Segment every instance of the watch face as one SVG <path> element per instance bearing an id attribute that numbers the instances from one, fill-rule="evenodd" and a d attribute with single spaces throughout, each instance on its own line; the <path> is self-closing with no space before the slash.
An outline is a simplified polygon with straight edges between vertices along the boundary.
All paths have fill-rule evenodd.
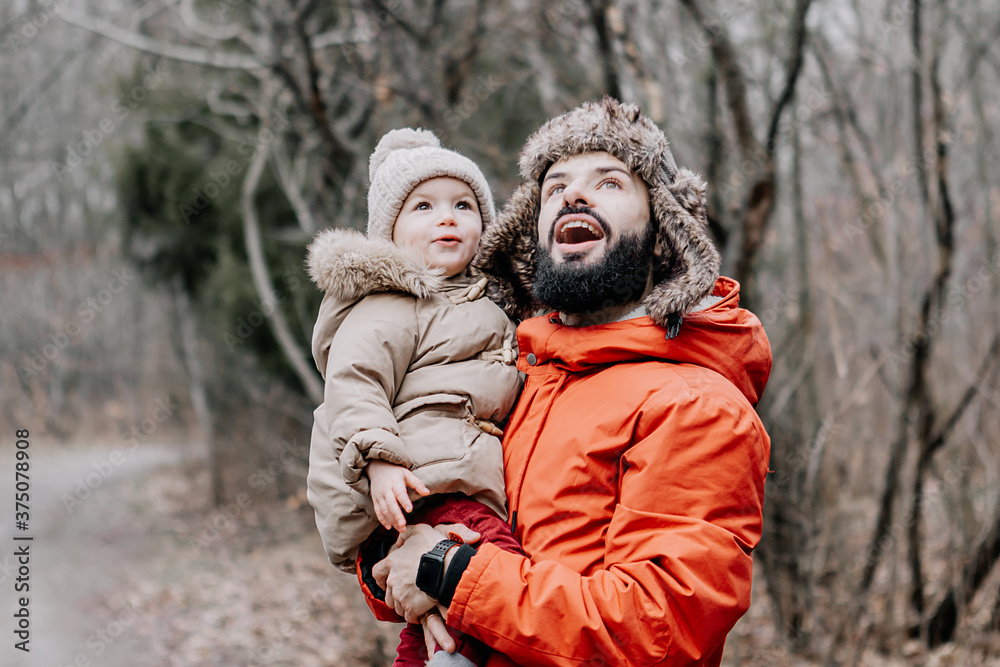
<path id="1" fill-rule="evenodd" d="M 429 558 L 426 553 L 421 559 L 419 564 L 415 583 L 418 589 L 432 596 L 435 596 L 440 587 L 440 581 L 443 574 L 443 560 Z"/>

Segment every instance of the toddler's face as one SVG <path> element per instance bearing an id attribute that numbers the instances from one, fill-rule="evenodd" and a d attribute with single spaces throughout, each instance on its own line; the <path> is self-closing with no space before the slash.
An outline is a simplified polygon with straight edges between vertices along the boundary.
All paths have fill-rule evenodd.
<path id="1" fill-rule="evenodd" d="M 477 200 L 472 190 L 464 181 L 449 177 L 437 177 L 422 182 L 413 189 L 403 204 L 394 226 L 393 241 L 397 246 L 413 248 L 429 266 L 444 269 L 446 277 L 454 276 L 465 269 L 476 253 L 482 232 L 482 222 Z"/>

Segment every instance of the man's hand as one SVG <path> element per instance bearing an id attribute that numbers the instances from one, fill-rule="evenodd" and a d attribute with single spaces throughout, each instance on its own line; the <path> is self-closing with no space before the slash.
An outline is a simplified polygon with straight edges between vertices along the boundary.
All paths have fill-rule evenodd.
<path id="1" fill-rule="evenodd" d="M 458 524 L 437 526 L 433 528 L 425 524 L 418 524 L 407 528 L 400 535 L 392 552 L 385 558 L 373 566 L 372 572 L 379 586 L 386 591 L 385 602 L 410 623 L 419 622 L 422 615 L 434 607 L 437 602 L 418 589 L 415 584 L 417 570 L 422 555 L 432 550 L 436 544 L 452 535 L 456 536 L 466 543 L 471 544 L 479 540 L 480 535 L 465 526 Z M 445 560 L 445 569 L 450 562 L 452 554 L 450 551 Z M 444 609 L 441 613 L 446 614 L 448 609 Z"/>
<path id="2" fill-rule="evenodd" d="M 433 611 L 421 617 L 421 623 L 423 630 L 425 644 L 428 654 L 428 659 L 432 659 L 437 646 L 449 653 L 455 652 L 456 646 L 455 642 L 446 628 L 443 618 L 439 613 Z"/>
<path id="3" fill-rule="evenodd" d="M 373 566 L 372 572 L 379 586 L 385 590 L 385 603 L 411 623 L 419 622 L 421 616 L 435 606 L 436 602 L 416 587 L 415 582 L 420 559 L 423 554 L 429 551 L 439 542 L 448 537 L 425 524 L 406 527 L 400 535 L 393 552 Z"/>
<path id="4" fill-rule="evenodd" d="M 408 495 L 408 488 L 412 488 L 420 495 L 428 495 L 430 490 L 407 468 L 380 460 L 373 460 L 368 463 L 366 470 L 370 481 L 371 495 L 377 519 L 387 529 L 395 529 L 401 533 L 406 530 L 406 522 L 402 511 L 411 512 L 413 507 Z"/>

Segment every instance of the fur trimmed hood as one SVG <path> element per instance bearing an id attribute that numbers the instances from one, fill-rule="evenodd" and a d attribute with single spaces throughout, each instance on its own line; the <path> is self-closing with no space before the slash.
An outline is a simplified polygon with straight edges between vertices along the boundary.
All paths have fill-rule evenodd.
<path id="1" fill-rule="evenodd" d="M 352 302 L 374 293 L 389 292 L 401 292 L 423 299 L 443 288 L 442 270 L 427 268 L 415 255 L 386 240 L 367 238 L 358 231 L 346 229 L 327 229 L 318 234 L 308 248 L 306 264 L 311 278 L 321 290 L 341 301 Z"/>
<path id="2" fill-rule="evenodd" d="M 540 205 L 540 181 L 549 167 L 558 160 L 582 153 L 605 151 L 621 160 L 648 185 L 652 218 L 657 226 L 656 243 L 663 253 L 654 271 L 659 280 L 643 304 L 657 325 L 667 327 L 672 319 L 690 312 L 714 287 L 721 259 L 707 233 L 706 188 L 704 181 L 692 171 L 677 168 L 663 132 L 633 104 L 623 104 L 607 96 L 599 102 L 589 102 L 546 123 L 526 141 L 519 162 L 522 184 L 515 190 L 493 226 L 484 231 L 475 267 L 491 277 L 491 298 L 515 319 L 525 319 L 546 307 L 531 296 L 538 251 L 537 222 Z"/>

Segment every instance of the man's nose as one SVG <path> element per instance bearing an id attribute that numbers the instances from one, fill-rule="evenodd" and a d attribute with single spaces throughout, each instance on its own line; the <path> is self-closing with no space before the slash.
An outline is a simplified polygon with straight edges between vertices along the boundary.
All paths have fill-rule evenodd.
<path id="1" fill-rule="evenodd" d="M 569 207 L 575 207 L 579 205 L 591 205 L 584 183 L 575 179 L 569 183 L 563 191 L 564 204 Z"/>

